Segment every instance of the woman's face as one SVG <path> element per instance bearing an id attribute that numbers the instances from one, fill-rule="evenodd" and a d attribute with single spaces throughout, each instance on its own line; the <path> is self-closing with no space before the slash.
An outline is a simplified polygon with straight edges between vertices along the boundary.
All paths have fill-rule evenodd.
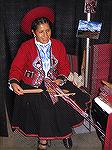
<path id="1" fill-rule="evenodd" d="M 48 23 L 45 23 L 38 25 L 36 30 L 34 31 L 32 31 L 34 35 L 35 33 L 37 41 L 42 43 L 45 44 L 48 42 L 51 36 L 51 31 L 50 27 Z"/>

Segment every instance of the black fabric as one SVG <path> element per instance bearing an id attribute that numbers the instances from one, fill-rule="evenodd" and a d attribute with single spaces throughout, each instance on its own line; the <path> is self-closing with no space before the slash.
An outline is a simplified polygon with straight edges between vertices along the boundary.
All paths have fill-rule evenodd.
<path id="1" fill-rule="evenodd" d="M 1 16 L 2 16 L 1 12 L 0 11 L 0 19 L 1 17 L 0 21 L 1 21 L 0 24 L 0 136 L 8 136 L 7 126 L 6 115 L 5 107 L 6 95 L 6 90 L 5 88 L 7 83 L 6 79 L 7 79 L 6 73 L 7 75 L 6 65 L 5 60 L 6 62 L 6 54 L 5 47 L 6 49 L 5 42 L 4 30 L 3 26 L 4 28 L 3 23 L 3 18 Z M 2 9 L 0 6 L 0 10 Z"/>
<path id="2" fill-rule="evenodd" d="M 47 91 L 43 83 L 39 88 L 43 88 L 43 92 L 39 93 L 31 94 L 31 93 L 19 96 L 17 94 L 15 101 L 13 119 L 12 124 L 13 128 L 17 128 L 21 133 L 21 131 L 28 136 L 36 136 L 40 138 L 55 139 L 62 139 L 66 137 L 69 137 L 70 134 L 72 134 L 72 127 L 78 126 L 82 123 L 84 118 L 66 102 L 60 97 L 59 96 L 58 102 L 56 102 L 53 106 L 53 104 Z M 71 82 L 67 81 L 67 83 L 62 86 L 63 89 L 67 89 L 71 93 L 75 92 L 76 94 L 72 96 L 71 95 L 71 99 L 77 103 L 84 112 L 87 108 L 87 107 L 86 103 L 90 102 L 90 96 L 86 93 L 83 92 L 73 85 Z M 29 85 L 22 83 L 21 86 L 24 89 L 32 89 L 33 87 Z"/>
<path id="3" fill-rule="evenodd" d="M 94 40 L 92 41 L 93 43 L 91 44 L 98 44 L 105 43 L 109 43 L 110 39 L 112 35 L 110 35 L 112 27 L 112 15 L 111 11 L 112 7 L 112 1 L 110 0 L 105 1 L 107 0 L 98 0 L 98 3 L 96 13 L 92 15 L 92 20 L 94 21 L 98 21 L 102 22 L 102 27 L 99 39 L 98 40 Z"/>

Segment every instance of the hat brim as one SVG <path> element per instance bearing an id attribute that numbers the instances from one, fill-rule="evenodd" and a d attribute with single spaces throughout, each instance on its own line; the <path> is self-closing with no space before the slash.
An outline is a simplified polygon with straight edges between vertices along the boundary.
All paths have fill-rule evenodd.
<path id="1" fill-rule="evenodd" d="M 44 17 L 48 18 L 53 24 L 54 20 L 54 12 L 51 8 L 47 7 L 43 7 L 45 6 L 41 7 L 37 7 L 31 10 L 27 13 L 26 13 L 21 22 L 21 27 L 22 31 L 29 35 L 31 35 L 31 25 L 33 21 L 37 18 Z"/>

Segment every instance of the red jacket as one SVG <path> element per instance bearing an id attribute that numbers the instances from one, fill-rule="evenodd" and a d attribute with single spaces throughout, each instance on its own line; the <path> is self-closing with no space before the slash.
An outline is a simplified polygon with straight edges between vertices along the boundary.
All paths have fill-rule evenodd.
<path id="1" fill-rule="evenodd" d="M 34 82 L 34 78 L 40 82 L 42 79 L 43 81 L 44 72 L 42 68 L 42 65 L 40 57 L 38 54 L 38 50 L 35 44 L 34 39 L 34 38 L 31 39 L 23 43 L 22 44 L 19 49 L 18 52 L 11 65 L 9 76 L 9 80 L 11 80 L 15 79 L 18 81 L 23 81 L 27 84 L 31 84 Z M 64 46 L 60 41 L 55 39 L 51 39 L 51 68 L 49 71 L 50 78 L 52 75 L 52 71 L 53 73 L 53 74 L 56 78 L 61 75 L 68 76 L 70 72 L 70 66 L 67 55 L 66 54 L 66 50 Z M 36 64 L 35 62 L 36 68 L 34 68 L 33 64 L 34 60 L 36 60 Z M 28 74 L 26 77 L 26 73 L 28 73 L 29 72 L 32 74 L 29 78 Z"/>

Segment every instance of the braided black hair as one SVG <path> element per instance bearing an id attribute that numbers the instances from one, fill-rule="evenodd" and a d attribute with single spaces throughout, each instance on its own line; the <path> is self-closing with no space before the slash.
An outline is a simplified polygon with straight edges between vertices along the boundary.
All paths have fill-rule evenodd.
<path id="1" fill-rule="evenodd" d="M 38 27 L 38 25 L 46 23 L 48 23 L 51 29 L 52 29 L 52 24 L 49 19 L 45 17 L 40 17 L 42 18 L 38 18 L 33 21 L 31 27 L 31 29 L 35 31 Z"/>

